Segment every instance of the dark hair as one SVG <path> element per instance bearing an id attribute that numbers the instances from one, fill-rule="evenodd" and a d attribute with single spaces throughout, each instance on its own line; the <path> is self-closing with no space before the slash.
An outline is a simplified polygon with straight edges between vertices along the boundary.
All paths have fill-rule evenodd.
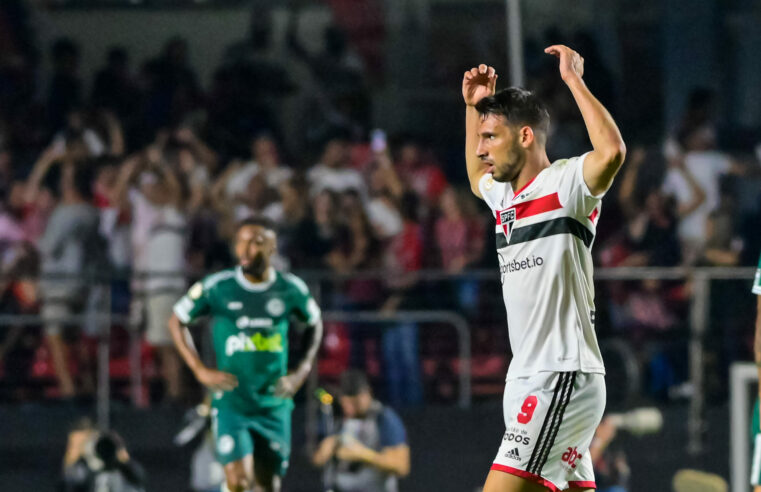
<path id="1" fill-rule="evenodd" d="M 370 391 L 371 389 L 368 379 L 364 372 L 356 369 L 349 369 L 342 373 L 339 384 L 341 396 L 356 396 L 365 391 Z"/>
<path id="2" fill-rule="evenodd" d="M 78 165 L 74 169 L 72 179 L 72 185 L 81 197 L 89 202 L 93 197 L 93 183 L 95 175 L 95 167 Z"/>
<path id="3" fill-rule="evenodd" d="M 95 455 L 103 461 L 104 467 L 107 470 L 115 468 L 118 463 L 118 453 L 124 446 L 122 439 L 118 434 L 112 431 L 108 431 L 101 434 L 96 441 L 94 448 Z"/>
<path id="4" fill-rule="evenodd" d="M 510 125 L 519 126 L 528 125 L 536 132 L 540 132 L 546 136 L 549 130 L 550 118 L 548 110 L 541 100 L 531 91 L 516 87 L 510 87 L 499 91 L 492 96 L 484 98 L 475 105 L 476 109 L 482 116 L 491 115 L 503 116 Z"/>
<path id="5" fill-rule="evenodd" d="M 251 216 L 239 221 L 236 228 L 236 232 L 242 228 L 246 226 L 258 226 L 263 228 L 274 232 L 276 231 L 276 227 L 274 222 L 268 218 L 261 216 Z"/>

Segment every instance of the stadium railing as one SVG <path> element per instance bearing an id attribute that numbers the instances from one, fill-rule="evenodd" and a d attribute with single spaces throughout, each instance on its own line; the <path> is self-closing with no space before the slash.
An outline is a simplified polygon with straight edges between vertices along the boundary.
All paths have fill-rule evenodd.
<path id="1" fill-rule="evenodd" d="M 754 268 L 734 268 L 700 267 L 696 268 L 598 268 L 595 272 L 595 282 L 625 282 L 651 280 L 685 282 L 689 284 L 689 309 L 686 324 L 689 328 L 688 353 L 690 410 L 687 424 L 689 437 L 687 447 L 692 454 L 703 450 L 703 436 L 705 432 L 704 414 L 706 401 L 706 338 L 711 320 L 712 282 L 728 280 L 749 280 L 753 278 Z M 128 316 L 111 312 L 111 307 L 106 304 L 99 315 L 74 316 L 61 322 L 81 323 L 96 320 L 101 328 L 98 344 L 97 384 L 98 392 L 98 418 L 102 425 L 107 426 L 110 389 L 109 382 L 110 330 L 116 324 L 129 327 Z M 480 290 L 489 290 L 493 298 L 488 308 L 492 326 L 506 325 L 497 275 L 493 270 L 475 270 L 454 275 L 439 271 L 422 271 L 417 274 L 418 282 L 431 284 L 437 294 L 444 290 L 442 286 L 462 285 L 468 282 L 476 282 Z M 391 321 L 376 311 L 347 311 L 336 309 L 325 298 L 326 286 L 336 286 L 347 280 L 375 279 L 381 281 L 387 276 L 384 272 L 366 272 L 350 275 L 337 275 L 332 272 L 301 272 L 301 276 L 307 281 L 326 312 L 328 319 L 359 321 L 364 318 L 367 322 L 378 323 Z M 439 317 L 436 321 L 454 325 L 458 332 L 459 360 L 468 362 L 458 366 L 461 392 L 458 401 L 461 406 L 470 399 L 471 338 L 476 335 L 470 333 L 469 326 L 480 327 L 480 320 L 456 314 L 460 307 L 450 303 L 445 310 L 456 313 L 444 314 L 441 309 L 426 308 L 414 311 L 414 315 Z M 133 402 L 140 403 L 140 388 L 143 378 L 140 362 L 140 332 L 133 328 L 129 329 L 131 343 L 130 358 L 130 374 Z M 0 327 L 41 325 L 41 318 L 37 315 L 20 315 L 0 314 Z M 104 275 L 90 278 L 90 283 L 105 282 L 110 290 L 110 280 L 124 280 L 130 277 L 122 275 L 117 277 Z M 626 342 L 615 345 L 619 354 L 626 351 Z M 598 288 L 597 301 L 599 306 L 606 293 Z M 184 278 L 197 278 L 201 276 L 183 273 Z M 611 346 L 610 339 L 602 342 L 602 346 Z M 506 338 L 502 331 L 498 338 Z"/>

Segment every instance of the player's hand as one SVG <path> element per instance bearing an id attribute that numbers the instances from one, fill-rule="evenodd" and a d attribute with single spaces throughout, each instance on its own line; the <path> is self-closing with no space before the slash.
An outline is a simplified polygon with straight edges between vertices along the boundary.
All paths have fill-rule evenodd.
<path id="1" fill-rule="evenodd" d="M 276 384 L 274 395 L 280 398 L 293 398 L 303 383 L 303 379 L 298 373 L 292 373 L 279 378 Z"/>
<path id="2" fill-rule="evenodd" d="M 201 384 L 212 390 L 219 391 L 230 391 L 237 387 L 238 383 L 237 377 L 229 373 L 204 367 L 200 369 L 196 372 L 196 378 Z"/>
<path id="3" fill-rule="evenodd" d="M 547 47 L 544 51 L 545 53 L 556 56 L 559 60 L 559 68 L 562 80 L 567 83 L 575 78 L 582 79 L 584 72 L 584 59 L 579 53 L 564 45 L 554 45 Z"/>
<path id="4" fill-rule="evenodd" d="M 465 72 L 462 84 L 462 92 L 465 103 L 469 106 L 474 106 L 482 99 L 494 95 L 496 88 L 497 75 L 494 68 L 483 64 L 482 64 Z"/>

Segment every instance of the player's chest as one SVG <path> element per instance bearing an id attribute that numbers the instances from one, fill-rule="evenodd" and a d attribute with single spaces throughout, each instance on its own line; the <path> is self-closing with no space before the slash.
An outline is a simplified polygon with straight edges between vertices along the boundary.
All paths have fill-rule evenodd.
<path id="1" fill-rule="evenodd" d="M 274 329 L 287 322 L 293 303 L 290 293 L 280 290 L 271 289 L 263 292 L 238 291 L 233 295 L 218 301 L 216 315 L 225 318 L 239 330 L 252 329 Z"/>

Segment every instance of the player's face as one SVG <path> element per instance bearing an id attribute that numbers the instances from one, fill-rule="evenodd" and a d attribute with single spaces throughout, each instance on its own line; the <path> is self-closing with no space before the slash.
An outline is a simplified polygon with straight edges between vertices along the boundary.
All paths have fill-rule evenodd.
<path id="1" fill-rule="evenodd" d="M 258 225 L 245 225 L 239 229 L 236 235 L 235 244 L 234 248 L 236 256 L 244 272 L 258 277 L 262 276 L 269 266 L 271 256 L 275 249 L 275 232 Z"/>
<path id="2" fill-rule="evenodd" d="M 479 131 L 479 141 L 477 149 L 477 155 L 482 161 L 489 166 L 494 180 L 500 182 L 510 182 L 517 178 L 526 161 L 526 150 L 520 144 L 518 140 L 518 132 L 510 127 L 502 116 L 489 114 L 481 120 Z"/>

